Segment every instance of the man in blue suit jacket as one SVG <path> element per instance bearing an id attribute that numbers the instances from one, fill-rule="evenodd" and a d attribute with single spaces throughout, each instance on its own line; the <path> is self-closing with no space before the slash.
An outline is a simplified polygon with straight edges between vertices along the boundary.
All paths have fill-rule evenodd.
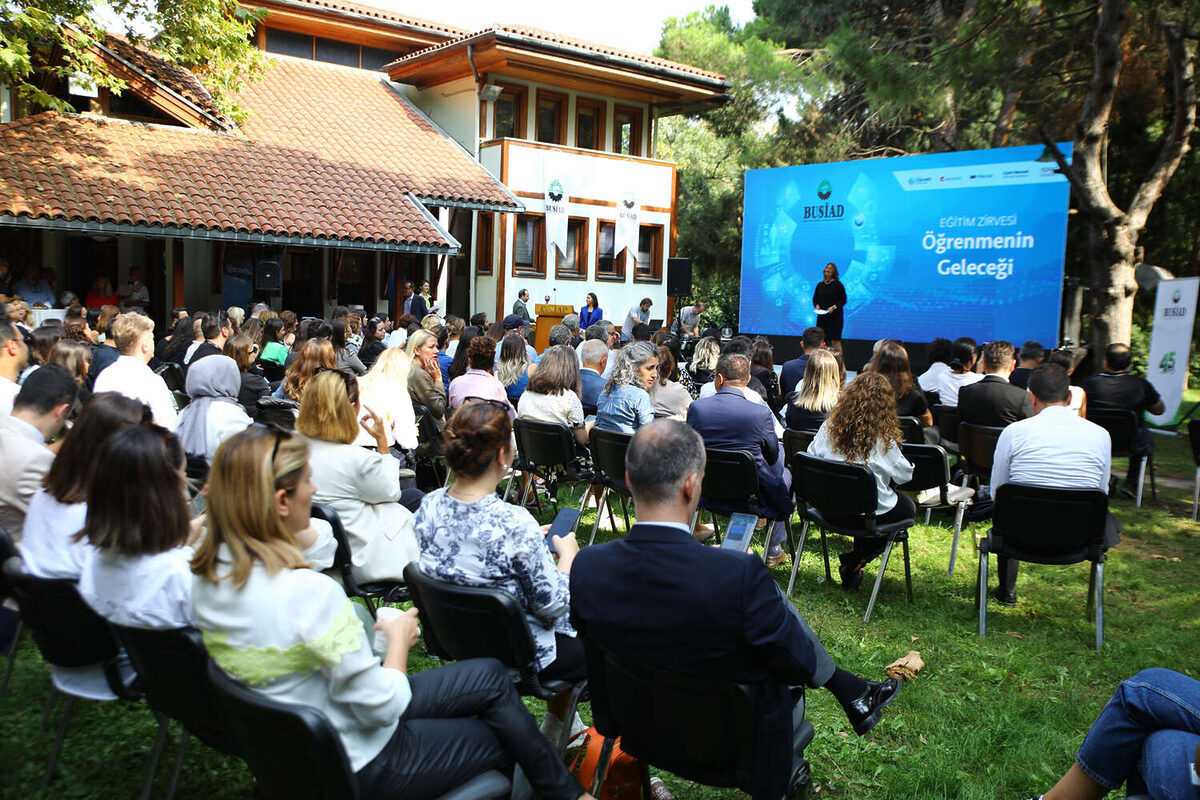
<path id="1" fill-rule="evenodd" d="M 607 345 L 604 341 L 592 339 L 583 343 L 580 353 L 581 365 L 580 373 L 581 381 L 581 399 L 584 410 L 596 408 L 599 395 L 603 392 L 606 382 L 604 375 L 606 365 L 610 355 Z"/>
<path id="2" fill-rule="evenodd" d="M 637 431 L 626 455 L 626 478 L 633 491 L 638 521 L 624 539 L 585 548 L 577 556 L 571 568 L 571 623 L 579 634 L 628 659 L 702 677 L 762 685 L 755 738 L 758 764 L 754 800 L 779 800 L 785 794 L 792 764 L 794 713 L 803 711 L 791 687 L 826 687 L 839 699 L 856 733 L 863 735 L 879 721 L 882 708 L 899 692 L 899 681 L 871 682 L 835 666 L 824 647 L 771 577 L 756 554 L 703 546 L 692 537 L 689 524 L 698 504 L 705 463 L 704 441 L 689 427 L 674 420 L 658 420 Z"/>
<path id="3" fill-rule="evenodd" d="M 758 472 L 760 510 L 765 518 L 775 520 L 767 552 L 767 566 L 773 567 L 785 560 L 782 544 L 786 537 L 786 519 L 790 518 L 794 506 L 790 492 L 790 475 L 784 464 L 784 456 L 775 432 L 774 419 L 768 406 L 748 400 L 743 392 L 750 379 L 749 360 L 742 354 L 725 354 L 719 359 L 715 369 L 715 394 L 692 403 L 687 414 L 687 421 L 702 437 L 707 448 L 744 451 L 753 455 Z"/>

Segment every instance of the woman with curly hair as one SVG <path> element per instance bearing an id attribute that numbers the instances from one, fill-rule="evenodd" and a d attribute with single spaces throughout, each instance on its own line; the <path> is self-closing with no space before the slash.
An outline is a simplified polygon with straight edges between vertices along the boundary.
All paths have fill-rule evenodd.
<path id="1" fill-rule="evenodd" d="M 893 490 L 893 484 L 903 484 L 912 478 L 913 468 L 900 452 L 902 439 L 892 385 L 886 377 L 876 372 L 864 372 L 846 387 L 808 449 L 808 454 L 819 458 L 863 465 L 875 477 L 877 494 L 876 522 L 884 524 L 912 518 L 915 512 L 913 501 Z M 862 584 L 864 566 L 883 552 L 887 541 L 881 537 L 856 537 L 851 551 L 840 555 L 839 574 L 845 589 L 852 591 Z"/>
<path id="2" fill-rule="evenodd" d="M 603 392 L 597 398 L 596 428 L 631 434 L 654 420 L 654 407 L 649 392 L 658 376 L 659 357 L 657 347 L 650 343 L 641 341 L 628 344 L 615 354 L 617 361 Z"/>
<path id="3" fill-rule="evenodd" d="M 308 383 L 319 369 L 337 369 L 336 357 L 333 347 L 328 340 L 310 339 L 305 341 L 292 364 L 288 367 L 283 381 L 274 395 L 299 402 Z"/>

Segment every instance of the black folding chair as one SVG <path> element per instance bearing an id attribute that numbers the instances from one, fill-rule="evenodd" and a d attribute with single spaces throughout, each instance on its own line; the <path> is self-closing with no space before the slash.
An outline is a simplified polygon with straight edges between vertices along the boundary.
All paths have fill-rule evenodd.
<path id="1" fill-rule="evenodd" d="M 1096 490 L 1060 489 L 1010 484 L 1001 485 L 996 492 L 992 529 L 980 543 L 978 604 L 980 636 L 986 636 L 986 613 L 988 593 L 988 554 L 992 553 L 1020 562 L 1059 565 L 1079 563 L 1086 560 L 1092 562 L 1087 608 L 1089 616 L 1095 608 L 1096 648 L 1101 649 L 1103 638 L 1103 567 L 1106 556 L 1104 538 L 1108 514 L 1108 499 L 1106 493 Z"/>
<path id="2" fill-rule="evenodd" d="M 181 411 L 190 404 L 190 396 L 184 390 L 174 390 L 171 393 L 173 403 L 175 407 L 176 411 Z"/>
<path id="3" fill-rule="evenodd" d="M 326 504 L 312 503 L 310 516 L 327 522 L 331 527 L 336 544 L 334 559 L 334 566 L 342 580 L 344 590 L 348 597 L 362 598 L 373 616 L 379 604 L 401 603 L 410 600 L 408 589 L 402 581 L 380 581 L 363 584 L 358 582 L 353 572 L 352 553 L 348 536 L 335 510 Z"/>
<path id="4" fill-rule="evenodd" d="M 1096 408 L 1089 404 L 1086 415 L 1087 420 L 1104 428 L 1109 432 L 1111 443 L 1111 454 L 1112 458 L 1133 457 L 1139 428 L 1138 416 L 1133 411 Z M 1137 482 L 1136 507 L 1141 508 L 1145 478 L 1149 472 L 1153 500 L 1157 500 L 1157 492 L 1152 453 L 1140 457 Z"/>
<path id="5" fill-rule="evenodd" d="M 826 577 L 832 583 L 826 536 L 827 531 L 854 538 L 863 537 L 886 538 L 886 544 L 863 622 L 869 623 L 894 543 L 901 542 L 903 551 L 907 597 L 912 602 L 911 570 L 908 543 L 908 530 L 914 523 L 913 518 L 881 525 L 876 522 L 877 494 L 874 476 L 863 466 L 818 458 L 805 453 L 799 453 L 793 457 L 792 466 L 793 489 L 803 522 L 798 551 L 802 551 L 810 522 L 820 528 Z M 798 556 L 793 565 L 789 594 L 794 583 L 799 560 Z"/>
<path id="6" fill-rule="evenodd" d="M 513 469 L 529 476 L 520 500 L 521 505 L 525 503 L 531 490 L 536 494 L 534 477 L 541 478 L 545 483 L 548 497 L 553 503 L 556 513 L 559 506 L 557 494 L 561 483 L 592 483 L 592 472 L 583 469 L 579 463 L 573 434 L 566 426 L 558 423 L 542 422 L 525 419 L 517 419 L 514 428 L 518 454 Z"/>
<path id="7" fill-rule="evenodd" d="M 189 736 L 194 736 L 220 752 L 231 755 L 240 755 L 237 744 L 218 708 L 207 678 L 207 665 L 210 660 L 199 632 L 193 628 L 166 630 L 152 630 L 114 625 L 137 672 L 147 700 L 158 718 L 159 727 L 152 753 L 152 761 L 157 762 L 169 731 L 169 718 L 177 720 L 184 728 L 178 743 L 175 763 L 167 795 L 168 800 L 174 796 L 185 755 Z M 148 798 L 154 775 L 153 771 L 147 775 L 143 796 Z"/>
<path id="8" fill-rule="evenodd" d="M 1188 421 L 1188 435 L 1194 461 L 1196 465 L 1192 519 L 1197 520 L 1197 512 L 1200 507 L 1200 420 L 1193 419 Z"/>
<path id="9" fill-rule="evenodd" d="M 359 800 L 358 778 L 352 770 L 337 732 L 327 718 L 315 708 L 276 700 L 242 685 L 223 672 L 215 662 L 210 662 L 207 671 L 209 684 L 241 750 L 242 756 L 255 778 L 256 796 L 268 800 Z M 509 780 L 497 771 L 491 770 L 480 774 L 438 800 L 497 800 L 508 795 L 512 788 Z"/>
<path id="10" fill-rule="evenodd" d="M 42 579 L 24 572 L 20 558 L 11 558 L 2 566 L 6 580 L 19 605 L 22 618 L 32 635 L 44 660 L 51 665 L 69 668 L 102 664 L 108 686 L 117 699 L 136 701 L 142 696 L 135 679 L 125 680 L 119 666 L 120 649 L 113 628 L 85 603 L 77 591 L 75 581 L 67 579 Z M 59 691 L 68 695 L 41 789 L 45 792 L 55 769 L 77 696 L 61 688 L 53 680 L 42 724 L 43 731 L 48 723 L 56 695 Z M 152 775 L 157 766 L 157 754 L 153 754 L 149 769 Z"/>
<path id="11" fill-rule="evenodd" d="M 594 543 L 603 512 L 607 507 L 612 531 L 617 531 L 611 503 L 611 498 L 614 492 L 621 500 L 626 532 L 629 530 L 628 501 L 633 496 L 625 480 L 625 456 L 633 435 L 593 427 L 590 433 L 590 446 L 594 469 L 593 481 L 589 490 L 597 500 L 597 514 L 588 544 Z"/>
<path id="12" fill-rule="evenodd" d="M 639 759 L 644 798 L 650 798 L 648 766 L 654 766 L 703 785 L 736 788 L 751 794 L 762 767 L 756 750 L 758 709 L 768 695 L 764 686 L 696 677 L 623 658 L 592 639 L 585 637 L 592 710 L 597 731 L 605 738 L 590 793 L 599 797 L 615 740 L 619 737 L 622 750 Z M 812 724 L 803 716 L 803 687 L 794 690 L 798 728 L 793 732 L 792 761 L 786 797 L 808 797 L 812 778 L 803 752 L 814 736 Z"/>
<path id="13" fill-rule="evenodd" d="M 513 596 L 499 589 L 456 585 L 427 575 L 413 562 L 406 567 L 404 573 L 420 615 L 426 646 L 430 653 L 443 660 L 456 661 L 478 658 L 496 658 L 510 671 L 519 694 L 547 700 L 569 691 L 570 699 L 557 749 L 560 753 L 565 752 L 574 715 L 587 686 L 586 680 L 574 684 L 560 680 L 541 681 L 536 669 L 534 640 L 524 610 Z"/>
<path id="14" fill-rule="evenodd" d="M 436 420 L 429 408 L 422 404 L 414 403 L 413 408 L 417 424 L 418 442 L 414 467 L 417 477 L 418 488 L 426 492 L 449 485 L 450 473 L 442 456 L 442 434 L 438 427 Z"/>
<path id="15" fill-rule="evenodd" d="M 258 411 L 258 421 L 267 424 L 274 424 L 288 431 L 294 430 L 296 418 L 299 408 L 299 403 L 290 399 L 273 397 L 268 395 L 258 399 L 256 404 Z"/>
<path id="16" fill-rule="evenodd" d="M 958 435 L 960 419 L 957 407 L 951 407 L 938 404 L 931 407 L 934 423 L 939 430 L 941 438 L 940 445 L 949 453 L 957 455 L 959 451 L 959 444 Z"/>
<path id="17" fill-rule="evenodd" d="M 163 378 L 168 390 L 172 392 L 185 392 L 185 379 L 184 372 L 181 365 L 176 362 L 165 362 L 153 371 Z"/>
<path id="18" fill-rule="evenodd" d="M 790 429 L 785 429 L 782 441 L 783 448 L 785 453 L 786 463 L 790 464 L 793 456 L 798 452 L 806 452 L 809 446 L 814 439 L 817 432 L 805 430 L 796 430 Z"/>
<path id="19" fill-rule="evenodd" d="M 273 360 L 269 360 L 257 359 L 255 364 L 261 371 L 268 383 L 273 383 L 284 380 L 286 370 L 285 366 Z"/>
<path id="20" fill-rule="evenodd" d="M 4 694 L 14 669 L 20 638 L 23 631 L 23 622 L 18 618 L 11 645 L 6 658 L 6 664 L 2 680 L 0 680 L 0 698 Z M 19 552 L 5 528 L 0 524 L 0 568 L 11 559 L 21 560 Z M 14 596 L 5 576 L 3 569 L 0 569 L 0 606 L 9 598 Z M 7 611 L 0 609 L 0 613 L 8 613 Z"/>
<path id="21" fill-rule="evenodd" d="M 708 510 L 718 536 L 720 532 L 717 515 L 730 515 L 734 513 L 746 513 L 757 517 L 764 516 L 761 504 L 759 481 L 756 463 L 752 455 L 746 451 L 706 448 L 706 466 L 701 488 L 701 499 L 692 523 L 693 531 L 698 522 L 701 510 Z M 792 551 L 793 558 L 798 560 L 799 552 L 793 545 L 790 526 L 791 510 L 784 519 L 769 518 L 765 527 L 766 537 L 765 547 L 769 545 L 773 525 L 778 522 L 784 522 L 788 546 Z"/>
<path id="22" fill-rule="evenodd" d="M 959 455 L 963 464 L 964 475 L 969 478 L 974 478 L 978 484 L 989 484 L 997 441 L 1005 428 L 978 425 L 960 422 L 958 430 Z"/>
<path id="23" fill-rule="evenodd" d="M 940 405 L 940 394 L 936 391 L 923 391 L 927 406 L 932 409 L 935 406 Z"/>
<path id="24" fill-rule="evenodd" d="M 937 496 L 917 503 L 917 508 L 926 510 L 925 523 L 929 525 L 932 509 L 950 507 L 955 509 L 954 533 L 948 571 L 949 577 L 953 574 L 965 508 L 970 505 L 975 489 L 951 485 L 949 459 L 945 449 L 935 445 L 904 443 L 902 447 L 902 454 L 913 466 L 913 477 L 906 483 L 895 488 L 902 491 L 916 493 L 938 490 Z"/>
<path id="25" fill-rule="evenodd" d="M 899 422 L 903 440 L 906 443 L 910 443 L 921 444 L 925 442 L 924 435 L 924 429 L 919 419 L 911 416 L 899 416 Z"/>

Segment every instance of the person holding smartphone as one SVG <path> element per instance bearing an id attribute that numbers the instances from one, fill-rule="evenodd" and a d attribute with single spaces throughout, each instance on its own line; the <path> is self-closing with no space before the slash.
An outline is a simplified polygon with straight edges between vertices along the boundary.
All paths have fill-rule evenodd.
<path id="1" fill-rule="evenodd" d="M 534 637 L 539 678 L 576 682 L 587 677 L 582 645 L 568 620 L 570 601 L 568 573 L 580 548 L 573 533 L 551 540 L 558 562 L 547 545 L 546 532 L 526 509 L 502 501 L 496 491 L 514 457 L 507 404 L 492 399 L 466 403 L 456 411 L 445 429 L 444 456 L 455 477 L 454 482 L 425 496 L 414 520 L 421 553 L 418 565 L 425 574 L 451 583 L 500 589 L 514 596 L 524 609 Z M 555 742 L 569 701 L 568 693 L 550 699 L 543 732 Z"/>

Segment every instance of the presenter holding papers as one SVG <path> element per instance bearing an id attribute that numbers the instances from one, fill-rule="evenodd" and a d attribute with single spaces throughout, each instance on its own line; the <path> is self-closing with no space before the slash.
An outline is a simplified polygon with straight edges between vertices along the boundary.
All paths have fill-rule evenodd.
<path id="1" fill-rule="evenodd" d="M 823 280 L 816 286 L 813 296 L 814 310 L 817 316 L 815 325 L 824 331 L 826 340 L 833 347 L 841 351 L 841 339 L 844 316 L 843 312 L 846 301 L 846 291 L 839 279 L 836 264 L 829 263 L 825 266 Z"/>

